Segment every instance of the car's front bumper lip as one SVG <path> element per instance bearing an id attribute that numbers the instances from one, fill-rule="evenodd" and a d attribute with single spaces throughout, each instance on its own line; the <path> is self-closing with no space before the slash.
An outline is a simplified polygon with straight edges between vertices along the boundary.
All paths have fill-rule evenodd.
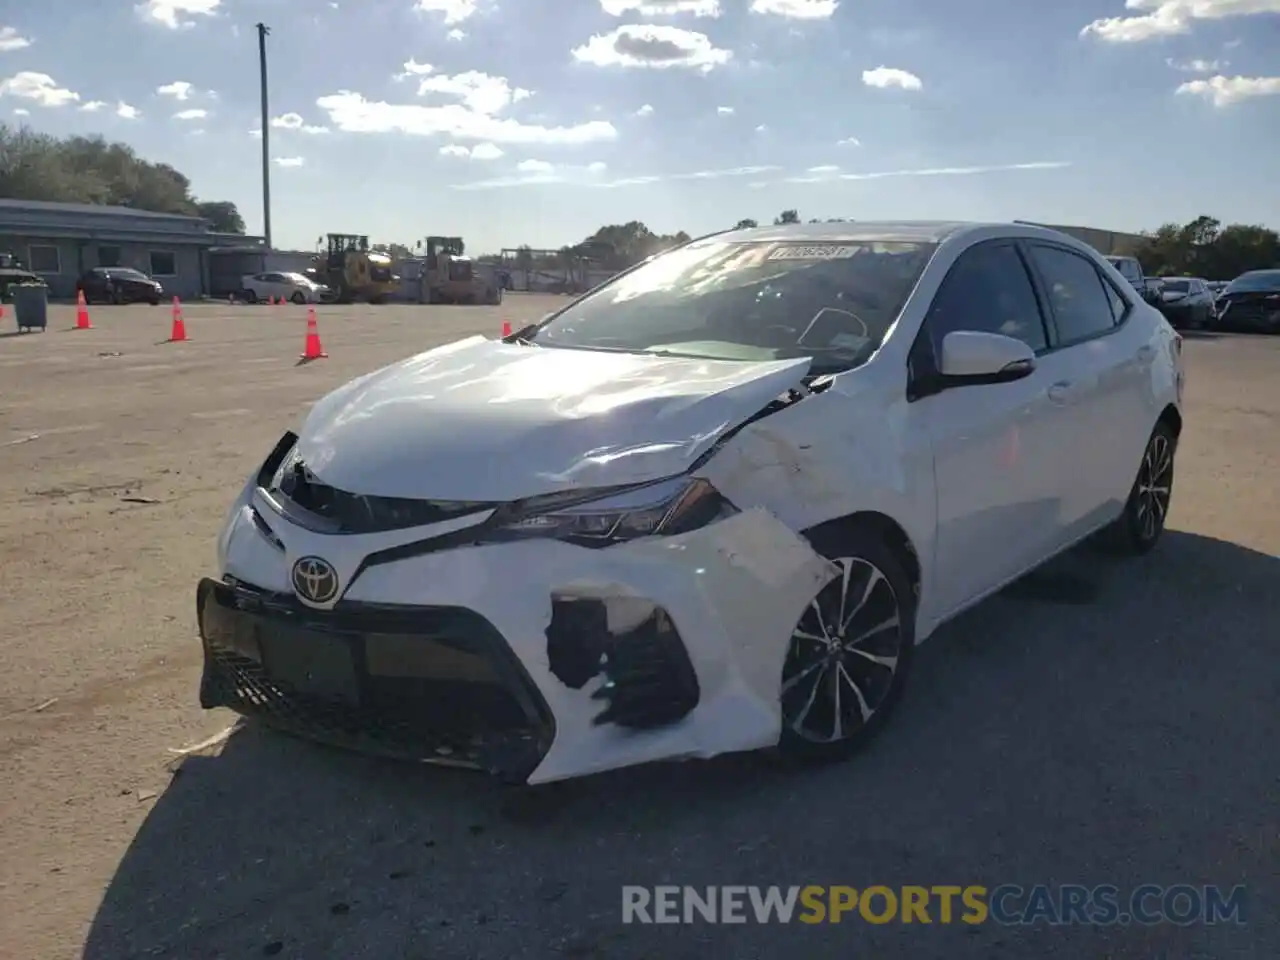
<path id="1" fill-rule="evenodd" d="M 542 760 L 555 736 L 555 724 L 548 705 L 495 628 L 477 613 L 459 608 L 350 603 L 332 611 L 311 611 L 292 598 L 236 583 L 203 579 L 197 587 L 197 615 L 204 654 L 200 698 L 203 708 L 227 707 L 313 739 L 396 758 L 481 769 L 516 782 L 523 782 Z"/>

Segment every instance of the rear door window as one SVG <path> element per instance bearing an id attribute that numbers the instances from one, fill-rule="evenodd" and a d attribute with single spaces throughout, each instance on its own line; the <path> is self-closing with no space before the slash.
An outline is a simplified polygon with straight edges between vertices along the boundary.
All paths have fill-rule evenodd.
<path id="1" fill-rule="evenodd" d="M 1113 330 L 1118 322 L 1102 276 L 1093 263 L 1085 257 L 1063 248 L 1032 243 L 1030 250 L 1032 260 L 1043 281 L 1061 344 L 1067 345 L 1094 337 Z"/>

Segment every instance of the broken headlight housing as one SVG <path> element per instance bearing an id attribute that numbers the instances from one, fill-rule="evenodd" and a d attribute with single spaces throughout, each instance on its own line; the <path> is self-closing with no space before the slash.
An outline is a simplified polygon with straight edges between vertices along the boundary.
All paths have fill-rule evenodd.
<path id="1" fill-rule="evenodd" d="M 513 505 L 511 519 L 499 525 L 488 539 L 506 540 L 536 538 L 553 538 L 598 547 L 649 536 L 672 535 L 691 531 L 737 511 L 708 481 L 699 478 L 679 477 L 641 486 L 574 491 L 529 499 Z"/>

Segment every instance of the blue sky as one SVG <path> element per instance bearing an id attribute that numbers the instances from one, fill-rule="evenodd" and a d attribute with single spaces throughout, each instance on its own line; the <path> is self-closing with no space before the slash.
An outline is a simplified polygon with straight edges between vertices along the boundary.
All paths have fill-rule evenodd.
<path id="1" fill-rule="evenodd" d="M 0 119 L 55 133 L 102 133 L 187 173 L 199 198 L 235 200 L 252 233 L 262 229 L 256 21 L 269 24 L 273 222 L 276 245 L 310 248 L 322 232 L 359 232 L 379 241 L 412 242 L 428 234 L 463 235 L 476 253 L 519 244 L 554 247 L 581 239 L 603 223 L 641 219 L 657 232 L 705 232 L 794 207 L 805 217 L 1027 219 L 1133 231 L 1206 214 L 1280 227 L 1280 0 L 604 0 L 132 0 L 0 2 Z"/>

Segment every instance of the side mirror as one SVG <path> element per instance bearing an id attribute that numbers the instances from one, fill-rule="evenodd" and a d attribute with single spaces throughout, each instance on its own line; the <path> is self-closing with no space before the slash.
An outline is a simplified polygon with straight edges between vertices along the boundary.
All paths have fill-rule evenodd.
<path id="1" fill-rule="evenodd" d="M 1034 351 L 1023 341 L 1000 334 L 971 331 L 954 331 L 944 336 L 939 361 L 939 371 L 949 386 L 1005 383 L 1023 379 L 1035 370 L 1036 363 Z"/>

